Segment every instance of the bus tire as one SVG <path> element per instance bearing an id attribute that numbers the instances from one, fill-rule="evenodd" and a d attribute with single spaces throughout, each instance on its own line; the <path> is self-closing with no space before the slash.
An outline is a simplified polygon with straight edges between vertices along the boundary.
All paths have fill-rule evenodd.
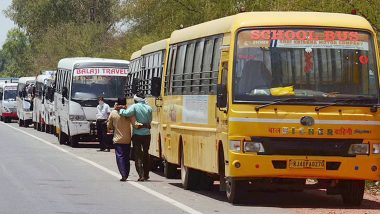
<path id="1" fill-rule="evenodd" d="M 45 124 L 40 123 L 40 130 L 41 132 L 45 132 Z"/>
<path id="2" fill-rule="evenodd" d="M 71 147 L 73 148 L 77 148 L 79 145 L 78 138 L 75 136 L 69 136 L 68 138 L 68 142 Z"/>
<path id="3" fill-rule="evenodd" d="M 341 194 L 343 202 L 345 205 L 354 206 L 360 206 L 362 202 L 364 194 L 365 185 L 365 181 L 363 180 L 349 180 L 347 181 L 343 181 L 341 185 Z"/>
<path id="4" fill-rule="evenodd" d="M 199 177 L 200 177 L 198 172 L 195 170 L 184 165 L 184 153 L 182 150 L 181 155 L 181 177 L 182 185 L 184 189 L 189 190 L 195 189 L 198 185 L 200 180 Z"/>
<path id="5" fill-rule="evenodd" d="M 199 172 L 199 186 L 201 190 L 205 190 L 209 191 L 212 190 L 214 183 L 214 179 L 205 172 Z"/>
<path id="6" fill-rule="evenodd" d="M 45 133 L 50 133 L 50 125 L 46 124 L 44 125 L 45 129 L 44 127 Z"/>
<path id="7" fill-rule="evenodd" d="M 231 178 L 227 178 L 226 181 L 226 196 L 229 203 L 236 204 L 240 203 L 242 198 L 243 198 L 244 194 L 243 187 L 244 189 L 243 182 L 243 181 L 238 180 Z"/>
<path id="8" fill-rule="evenodd" d="M 18 123 L 19 127 L 22 127 L 24 125 L 24 121 L 20 119 L 19 118 Z"/>
<path id="9" fill-rule="evenodd" d="M 67 138 L 66 134 L 61 131 L 60 132 L 58 135 L 58 140 L 60 145 L 61 143 L 61 145 L 66 143 L 67 142 Z"/>
<path id="10" fill-rule="evenodd" d="M 163 161 L 164 169 L 164 176 L 169 179 L 172 179 L 176 177 L 177 173 L 177 169 L 176 165 L 170 163 L 166 160 Z"/>

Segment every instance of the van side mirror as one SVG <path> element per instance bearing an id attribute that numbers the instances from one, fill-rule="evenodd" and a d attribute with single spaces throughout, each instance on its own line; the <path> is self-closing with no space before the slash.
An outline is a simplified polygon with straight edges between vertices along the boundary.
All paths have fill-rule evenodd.
<path id="1" fill-rule="evenodd" d="M 151 81 L 151 95 L 155 97 L 160 97 L 161 89 L 161 78 L 159 77 L 153 77 Z"/>
<path id="2" fill-rule="evenodd" d="M 224 84 L 218 84 L 217 87 L 217 107 L 220 108 L 226 108 L 227 106 L 227 86 Z"/>
<path id="3" fill-rule="evenodd" d="M 139 80 L 137 78 L 133 78 L 132 83 L 132 94 L 137 94 L 138 90 L 138 88 Z"/>

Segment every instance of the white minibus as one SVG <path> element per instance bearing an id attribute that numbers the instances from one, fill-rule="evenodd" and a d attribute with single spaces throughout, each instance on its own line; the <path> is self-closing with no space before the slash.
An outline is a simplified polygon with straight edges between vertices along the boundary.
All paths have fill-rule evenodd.
<path id="1" fill-rule="evenodd" d="M 21 77 L 19 80 L 17 88 L 17 95 L 16 99 L 17 105 L 17 115 L 19 119 L 18 123 L 20 127 L 21 126 L 28 127 L 32 122 L 32 115 L 33 105 L 30 104 L 33 102 L 34 90 L 34 86 L 36 82 L 36 77 Z"/>
<path id="2" fill-rule="evenodd" d="M 2 83 L 0 86 L 0 119 L 6 123 L 10 123 L 12 119 L 17 119 L 16 102 L 17 87 L 17 83 Z"/>
<path id="3" fill-rule="evenodd" d="M 46 125 L 45 116 L 45 103 L 46 99 L 45 95 L 46 85 L 49 79 L 53 79 L 54 72 L 52 71 L 44 71 L 42 74 L 38 75 L 36 79 L 35 92 L 33 102 L 33 114 L 32 118 L 34 126 L 34 128 L 40 131 L 44 132 L 45 130 Z"/>
<path id="4" fill-rule="evenodd" d="M 73 147 L 77 147 L 79 142 L 88 141 L 93 141 L 97 140 L 96 135 L 96 117 L 98 101 L 99 96 L 104 97 L 105 101 L 112 108 L 119 97 L 125 97 L 124 88 L 128 73 L 129 65 L 129 61 L 108 59 L 90 58 L 66 58 L 59 61 L 57 70 L 56 81 L 56 88 L 54 96 L 54 105 L 57 110 L 56 119 L 56 127 L 58 134 L 59 144 L 67 143 Z"/>

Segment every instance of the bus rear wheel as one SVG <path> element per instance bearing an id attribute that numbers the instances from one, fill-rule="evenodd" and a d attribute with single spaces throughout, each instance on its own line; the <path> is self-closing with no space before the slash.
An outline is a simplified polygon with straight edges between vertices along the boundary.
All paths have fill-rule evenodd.
<path id="1" fill-rule="evenodd" d="M 355 206 L 360 206 L 362 202 L 364 194 L 365 185 L 365 181 L 363 180 L 350 180 L 348 181 L 342 181 L 341 186 L 341 194 L 343 201 L 344 205 Z"/>
<path id="2" fill-rule="evenodd" d="M 244 190 L 243 192 L 244 186 L 244 181 L 237 180 L 232 178 L 227 178 L 226 181 L 226 194 L 228 202 L 235 204 L 240 203 L 244 195 Z"/>
<path id="3" fill-rule="evenodd" d="M 184 152 L 182 152 L 181 155 L 181 179 L 183 188 L 187 190 L 191 190 L 196 188 L 198 186 L 199 182 L 199 173 L 195 170 L 184 165 Z"/>
<path id="4" fill-rule="evenodd" d="M 164 176 L 169 179 L 175 178 L 177 174 L 177 169 L 176 165 L 170 163 L 166 160 L 164 159 L 163 163 L 164 167 Z"/>

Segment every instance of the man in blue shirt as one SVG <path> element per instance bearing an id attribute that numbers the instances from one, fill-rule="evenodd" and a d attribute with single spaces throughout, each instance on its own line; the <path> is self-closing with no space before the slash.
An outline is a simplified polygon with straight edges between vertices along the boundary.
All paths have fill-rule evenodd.
<path id="1" fill-rule="evenodd" d="M 146 103 L 144 94 L 138 93 L 134 96 L 134 104 L 126 109 L 120 109 L 119 114 L 126 117 L 135 117 L 136 122 L 133 125 L 133 134 L 132 139 L 135 155 L 135 166 L 139 176 L 138 182 L 139 181 L 149 180 L 149 168 L 150 170 L 149 161 L 149 153 L 148 153 L 150 145 L 151 135 L 150 131 L 152 118 L 152 108 Z"/>

